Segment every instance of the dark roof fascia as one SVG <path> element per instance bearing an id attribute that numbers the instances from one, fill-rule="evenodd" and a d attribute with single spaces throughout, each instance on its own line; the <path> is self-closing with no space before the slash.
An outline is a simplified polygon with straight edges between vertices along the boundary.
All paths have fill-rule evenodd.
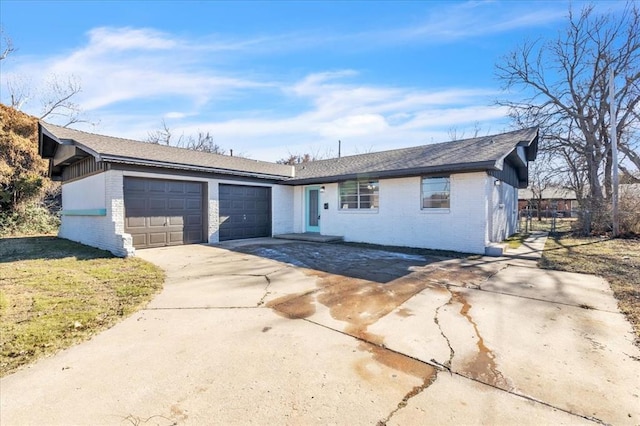
<path id="1" fill-rule="evenodd" d="M 445 173 L 457 172 L 464 173 L 492 170 L 500 170 L 495 161 L 483 161 L 485 162 L 465 163 L 461 163 L 441 166 L 434 166 L 408 169 L 390 170 L 386 171 L 357 173 L 296 179 L 296 178 L 285 181 L 284 184 L 296 186 L 301 185 L 327 183 L 331 183 L 349 180 L 383 178 L 397 178 Z"/>
<path id="2" fill-rule="evenodd" d="M 173 169 L 212 173 L 224 175 L 229 175 L 245 177 L 250 177 L 262 179 L 281 181 L 288 179 L 286 176 L 263 174 L 251 172 L 244 172 L 235 170 L 187 165 L 188 164 L 161 162 L 152 160 L 144 160 L 136 158 L 102 155 L 100 156 L 100 161 L 111 163 L 128 164 L 132 165 L 147 166 L 161 168 Z"/>
<path id="3" fill-rule="evenodd" d="M 56 137 L 51 133 L 39 122 L 38 125 L 38 153 L 42 158 L 47 159 L 53 158 L 55 154 L 57 145 L 61 144 L 63 143 Z M 50 146 L 55 143 L 56 145 Z M 52 151 L 50 152 L 44 152 L 46 151 Z"/>
<path id="4" fill-rule="evenodd" d="M 539 144 L 539 129 L 538 129 L 534 138 L 530 141 L 521 141 L 517 146 L 524 146 L 525 148 L 526 157 L 527 161 L 534 161 L 537 157 L 538 150 Z"/>

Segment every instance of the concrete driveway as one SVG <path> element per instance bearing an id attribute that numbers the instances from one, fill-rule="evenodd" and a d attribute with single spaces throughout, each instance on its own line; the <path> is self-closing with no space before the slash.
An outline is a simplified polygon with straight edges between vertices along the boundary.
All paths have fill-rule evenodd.
<path id="1" fill-rule="evenodd" d="M 389 424 L 640 424 L 640 352 L 633 344 L 631 328 L 617 308 L 607 283 L 595 276 L 539 270 L 532 261 L 486 258 L 471 260 L 446 260 L 340 245 L 293 242 L 266 239 L 231 243 L 218 247 L 196 245 L 139 251 L 140 256 L 163 267 L 167 272 L 166 288 L 143 310 L 89 341 L 0 380 L 0 424 L 156 424 Z"/>

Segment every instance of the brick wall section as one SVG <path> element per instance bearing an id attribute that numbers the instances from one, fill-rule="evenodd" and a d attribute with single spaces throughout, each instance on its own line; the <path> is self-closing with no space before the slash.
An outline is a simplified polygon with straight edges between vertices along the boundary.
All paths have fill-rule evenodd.
<path id="1" fill-rule="evenodd" d="M 486 192 L 493 179 L 483 172 L 451 175 L 451 208 L 439 210 L 421 209 L 421 177 L 415 177 L 380 180 L 380 207 L 376 210 L 338 210 L 338 184 L 325 184 L 325 191 L 321 196 L 321 205 L 329 202 L 329 210 L 323 210 L 320 225 L 322 234 L 343 236 L 347 241 L 400 246 L 450 250 L 474 253 L 484 253 L 487 234 L 487 205 Z M 302 187 L 296 194 L 298 199 L 303 201 L 296 206 L 294 217 L 304 218 L 304 200 Z M 295 227 L 296 232 L 303 232 L 303 221 L 298 219 Z"/>
<path id="2" fill-rule="evenodd" d="M 293 217 L 294 205 L 294 187 L 279 185 L 274 185 L 272 188 L 272 234 L 275 235 L 295 232 L 294 231 Z"/>
<path id="3" fill-rule="evenodd" d="M 134 253 L 130 236 L 124 233 L 124 208 L 122 178 L 122 172 L 109 171 L 63 184 L 62 189 L 62 204 L 63 210 L 106 209 L 106 216 L 85 216 L 63 215 L 61 219 L 61 226 L 58 233 L 59 237 L 64 238 L 109 251 L 118 256 L 128 256 Z M 100 192 L 104 196 L 97 196 Z M 99 198 L 102 202 L 96 202 Z"/>

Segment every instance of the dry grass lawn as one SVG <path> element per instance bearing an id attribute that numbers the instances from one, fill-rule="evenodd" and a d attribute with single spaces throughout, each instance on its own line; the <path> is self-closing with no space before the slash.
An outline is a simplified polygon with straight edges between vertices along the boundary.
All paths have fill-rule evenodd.
<path id="1" fill-rule="evenodd" d="M 567 234 L 548 238 L 540 265 L 543 268 L 593 274 L 603 277 L 609 282 L 616 298 L 620 309 L 627 317 L 633 326 L 636 336 L 636 344 L 640 347 L 640 239 L 577 238 Z"/>
<path id="2" fill-rule="evenodd" d="M 107 252 L 50 236 L 0 238 L 0 377 L 40 357 L 49 355 L 84 340 L 114 324 L 144 306 L 162 287 L 165 275 L 159 268 L 138 258 L 119 259 Z"/>

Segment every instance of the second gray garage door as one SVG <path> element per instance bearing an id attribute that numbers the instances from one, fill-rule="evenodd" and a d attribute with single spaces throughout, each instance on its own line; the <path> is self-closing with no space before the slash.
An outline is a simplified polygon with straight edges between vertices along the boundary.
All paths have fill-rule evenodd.
<path id="1" fill-rule="evenodd" d="M 201 182 L 180 181 L 131 177 L 124 177 L 125 232 L 132 234 L 134 248 L 146 248 L 204 242 L 206 234 L 204 230 L 205 223 L 204 204 L 204 186 Z"/>
<path id="2" fill-rule="evenodd" d="M 271 188 L 251 186 L 219 184 L 219 214 L 220 220 L 219 237 L 220 241 L 271 236 Z"/>

